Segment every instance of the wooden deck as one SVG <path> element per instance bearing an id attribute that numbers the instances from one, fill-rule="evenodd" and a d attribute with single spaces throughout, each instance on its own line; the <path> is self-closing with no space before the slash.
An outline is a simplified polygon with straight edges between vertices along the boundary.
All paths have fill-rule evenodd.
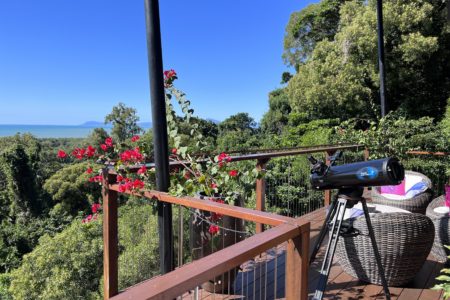
<path id="1" fill-rule="evenodd" d="M 200 289 L 198 299 L 284 299 L 284 284 L 285 254 L 282 246 L 267 255 L 266 259 L 257 258 L 242 269 L 237 275 L 234 285 L 234 295 L 221 295 L 217 293 L 211 294 Z M 345 273 L 338 264 L 334 263 L 331 269 L 327 289 L 324 294 L 324 299 L 385 299 L 382 286 L 361 282 Z M 404 287 L 391 287 L 390 290 L 392 299 L 407 300 L 435 300 L 440 299 L 442 292 L 429 289 L 435 285 L 435 280 L 443 266 L 430 255 L 422 268 L 413 281 Z M 311 247 L 313 246 L 323 223 L 325 215 L 325 209 L 323 208 L 301 217 L 311 221 Z M 312 299 L 318 279 L 318 272 L 321 266 L 324 247 L 309 270 L 309 295 Z M 183 296 L 183 299 L 195 299 L 193 290 Z"/>

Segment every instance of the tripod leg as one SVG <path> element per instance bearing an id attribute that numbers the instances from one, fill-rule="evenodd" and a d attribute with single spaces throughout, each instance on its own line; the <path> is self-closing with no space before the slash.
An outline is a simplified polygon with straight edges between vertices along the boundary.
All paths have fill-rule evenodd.
<path id="1" fill-rule="evenodd" d="M 319 276 L 319 281 L 313 300 L 321 300 L 327 284 L 329 274 L 337 244 L 341 227 L 342 222 L 346 208 L 347 200 L 343 199 L 338 199 L 338 202 L 335 217 L 334 215 L 332 229 L 330 230 L 329 239 L 324 259 L 321 270 Z"/>
<path id="2" fill-rule="evenodd" d="M 363 198 L 361 201 L 366 221 L 371 241 L 375 256 L 379 271 L 379 273 L 384 291 L 386 299 L 390 300 L 391 298 L 390 292 L 388 288 L 385 276 L 385 272 L 382 264 L 380 255 L 375 238 L 375 237 L 368 210 L 366 203 L 366 200 Z"/>
<path id="3" fill-rule="evenodd" d="M 335 199 L 331 204 L 329 210 L 319 234 L 317 241 L 316 241 L 310 257 L 310 266 L 315 259 L 318 252 L 329 229 L 330 220 L 333 219 L 336 212 L 337 203 L 337 199 Z"/>

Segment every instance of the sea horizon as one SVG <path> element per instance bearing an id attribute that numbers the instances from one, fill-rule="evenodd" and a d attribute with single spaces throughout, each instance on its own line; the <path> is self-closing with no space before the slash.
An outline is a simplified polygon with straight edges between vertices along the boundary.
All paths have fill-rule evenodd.
<path id="1" fill-rule="evenodd" d="M 89 125 L 84 124 L 78 125 L 42 125 L 20 124 L 0 124 L 0 137 L 13 136 L 17 134 L 24 134 L 28 133 L 38 138 L 84 138 L 88 136 L 95 128 L 102 128 L 109 132 L 110 132 L 112 126 L 103 124 Z M 139 125 L 146 130 L 152 127 L 147 122 Z"/>

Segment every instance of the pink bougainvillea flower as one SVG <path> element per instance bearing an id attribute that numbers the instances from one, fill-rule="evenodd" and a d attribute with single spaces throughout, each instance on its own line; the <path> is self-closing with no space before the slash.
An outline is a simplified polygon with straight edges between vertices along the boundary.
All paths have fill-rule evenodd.
<path id="1" fill-rule="evenodd" d="M 143 189 L 144 187 L 144 182 L 138 179 L 135 179 L 133 183 L 132 184 L 133 188 L 138 189 Z"/>
<path id="2" fill-rule="evenodd" d="M 212 189 L 216 189 L 217 188 L 217 184 L 215 183 L 211 183 L 210 186 Z"/>
<path id="3" fill-rule="evenodd" d="M 171 86 L 173 82 L 173 81 L 177 79 L 177 73 L 172 69 L 170 70 L 168 70 L 164 71 L 164 82 L 166 87 Z"/>
<path id="4" fill-rule="evenodd" d="M 93 172 L 93 168 L 92 167 L 88 167 L 88 169 L 86 171 L 87 174 L 91 174 Z"/>
<path id="5" fill-rule="evenodd" d="M 105 143 L 107 147 L 112 147 L 113 145 L 113 141 L 111 137 L 109 137 L 105 139 Z"/>
<path id="6" fill-rule="evenodd" d="M 101 182 L 103 178 L 101 177 L 103 176 L 100 175 L 96 176 L 89 178 L 89 182 Z"/>
<path id="7" fill-rule="evenodd" d="M 117 175 L 117 181 L 120 182 L 124 180 L 124 177 L 120 175 Z"/>
<path id="8" fill-rule="evenodd" d="M 213 235 L 217 234 L 219 231 L 219 227 L 217 225 L 213 225 L 211 224 L 209 228 L 208 232 Z"/>
<path id="9" fill-rule="evenodd" d="M 72 153 L 72 155 L 76 158 L 80 160 L 85 156 L 86 150 L 82 148 L 75 148 Z"/>
<path id="10" fill-rule="evenodd" d="M 91 206 L 91 210 L 93 214 L 94 212 L 94 214 L 98 212 L 101 208 L 101 204 L 97 203 L 93 203 Z"/>
<path id="11" fill-rule="evenodd" d="M 238 172 L 237 170 L 230 170 L 229 173 L 229 175 L 233 177 L 237 176 Z"/>
<path id="12" fill-rule="evenodd" d="M 89 214 L 91 215 L 89 215 L 81 221 L 83 222 L 81 223 L 88 223 L 93 219 L 93 215 Z"/>
<path id="13" fill-rule="evenodd" d="M 125 184 L 119 184 L 118 189 L 119 192 L 124 193 L 127 189 L 127 185 Z"/>
<path id="14" fill-rule="evenodd" d="M 137 172 L 137 174 L 145 174 L 147 170 L 147 169 L 145 165 L 143 165 Z"/>
<path id="15" fill-rule="evenodd" d="M 171 152 L 173 153 L 171 154 L 177 154 L 177 148 L 172 148 Z"/>
<path id="16" fill-rule="evenodd" d="M 142 160 L 143 159 L 143 155 L 140 152 L 140 150 L 137 146 L 135 149 L 127 150 L 120 154 L 120 158 L 122 162 L 138 162 Z"/>
<path id="17" fill-rule="evenodd" d="M 211 221 L 215 222 L 221 219 L 224 216 L 221 214 L 215 213 L 211 213 Z"/>
<path id="18" fill-rule="evenodd" d="M 86 153 L 87 157 L 93 157 L 95 154 L 96 150 L 93 146 L 89 145 L 86 149 Z"/>
<path id="19" fill-rule="evenodd" d="M 136 135 L 132 137 L 131 140 L 132 142 L 136 142 L 139 141 L 140 137 L 139 135 Z"/>
<path id="20" fill-rule="evenodd" d="M 58 150 L 57 157 L 60 158 L 65 158 L 67 157 L 67 153 L 66 152 L 62 150 Z"/>
<path id="21" fill-rule="evenodd" d="M 101 146 L 100 146 L 103 151 L 107 151 L 108 147 L 106 144 L 101 144 Z"/>
<path id="22" fill-rule="evenodd" d="M 219 154 L 218 157 L 218 161 L 221 162 L 229 162 L 231 161 L 231 157 L 227 154 L 223 152 Z"/>

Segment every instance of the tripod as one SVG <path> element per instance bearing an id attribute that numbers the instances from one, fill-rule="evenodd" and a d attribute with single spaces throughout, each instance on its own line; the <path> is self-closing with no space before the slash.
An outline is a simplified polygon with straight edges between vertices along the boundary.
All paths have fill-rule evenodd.
<path id="1" fill-rule="evenodd" d="M 344 215 L 347 208 L 351 208 L 360 201 L 361 201 L 368 229 L 378 268 L 386 299 L 391 299 L 390 293 L 386 282 L 384 269 L 381 262 L 381 259 L 376 242 L 365 198 L 362 197 L 363 192 L 363 188 L 343 188 L 338 190 L 338 194 L 331 204 L 330 208 L 320 232 L 318 238 L 311 255 L 310 264 L 313 262 L 329 229 L 329 239 L 319 277 L 319 281 L 314 296 L 313 300 L 321 300 L 324 292 L 326 288 L 330 270 L 339 237 L 341 235 L 341 231 Z"/>

